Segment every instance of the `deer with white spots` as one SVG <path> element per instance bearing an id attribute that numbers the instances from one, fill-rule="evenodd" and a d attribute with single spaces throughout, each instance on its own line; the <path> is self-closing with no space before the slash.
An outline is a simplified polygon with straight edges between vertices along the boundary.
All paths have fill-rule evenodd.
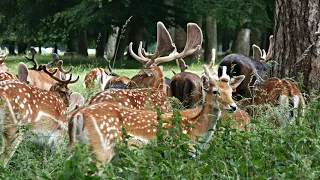
<path id="1" fill-rule="evenodd" d="M 130 79 L 127 77 L 118 75 L 113 72 L 111 67 L 110 62 L 107 58 L 107 57 L 105 54 L 104 58 L 106 62 L 109 73 L 106 72 L 104 68 L 96 68 L 91 70 L 85 75 L 84 82 L 84 87 L 87 89 L 91 89 L 97 87 L 101 90 L 104 90 L 109 88 L 113 88 L 112 86 L 113 84 L 117 84 L 116 88 L 125 88 L 128 83 L 129 83 Z"/>
<path id="2" fill-rule="evenodd" d="M 47 70 L 45 64 L 42 68 L 44 72 L 48 74 L 49 77 L 54 78 L 56 82 L 50 89 L 50 91 L 43 90 L 29 85 L 25 83 L 15 80 L 10 80 L 0 81 L 0 96 L 2 104 L 0 112 L 1 112 L 1 123 L 3 124 L 2 139 L 3 137 L 1 156 L 1 162 L 6 166 L 8 162 L 13 155 L 17 147 L 23 138 L 24 132 L 20 130 L 22 125 L 30 125 L 32 132 L 36 134 L 40 137 L 39 141 L 43 138 L 47 138 L 44 142 L 51 144 L 59 140 L 62 136 L 66 134 L 67 126 L 67 110 L 69 103 L 72 104 L 69 99 L 70 91 L 67 84 L 75 83 L 79 79 L 79 75 L 76 80 L 71 80 L 72 74 L 68 80 L 61 80 L 53 75 L 58 71 L 56 70 L 52 73 Z"/>
<path id="3" fill-rule="evenodd" d="M 41 89 L 48 90 L 57 82 L 55 79 L 51 78 L 48 74 L 43 71 L 42 70 L 41 66 L 39 66 L 35 58 L 36 51 L 32 46 L 31 48 L 32 58 L 28 58 L 26 57 L 28 60 L 33 62 L 34 64 L 33 68 L 27 68 L 27 66 L 22 62 L 19 63 L 18 68 L 18 77 L 21 82 L 24 82 L 37 87 Z M 57 62 L 58 71 L 56 72 L 54 76 L 62 80 L 63 80 L 67 79 L 68 75 L 67 74 L 71 72 L 73 67 L 70 67 L 70 69 L 66 71 L 62 68 L 63 62 L 62 60 L 59 60 L 59 56 L 56 54 L 52 54 L 53 60 L 47 64 L 53 64 Z M 51 72 L 55 71 L 55 68 L 51 68 L 47 71 Z"/>
<path id="4" fill-rule="evenodd" d="M 114 104 L 104 102 L 86 106 L 75 111 L 68 115 L 69 123 L 69 145 L 72 146 L 76 139 L 86 139 L 91 151 L 97 154 L 97 159 L 101 161 L 101 162 L 110 161 L 114 155 L 114 148 L 116 140 L 122 141 L 122 126 L 126 126 L 127 135 L 128 133 L 132 138 L 128 140 L 128 145 L 133 144 L 139 145 L 147 142 L 156 135 L 157 128 L 151 125 L 153 124 L 157 125 L 157 113 L 152 111 L 132 109 Z M 205 76 L 202 77 L 203 83 L 203 88 L 206 93 L 204 103 L 200 108 L 184 110 L 180 111 L 182 119 L 181 122 L 184 133 L 191 137 L 192 141 L 191 145 L 196 142 L 196 137 L 200 137 L 200 142 L 208 142 L 212 135 L 216 125 L 221 113 L 218 100 L 220 95 L 220 90 L 217 86 L 218 77 L 211 74 L 206 66 L 204 64 Z M 166 113 L 161 115 L 163 120 L 169 121 L 173 114 L 171 113 Z M 167 124 L 163 126 L 169 126 Z"/>
<path id="5" fill-rule="evenodd" d="M 4 54 L 1 54 L 0 57 L 0 72 L 9 72 L 10 70 L 4 63 L 5 60 L 7 55 L 8 55 L 8 51 L 6 47 L 5 50 Z"/>
<path id="6" fill-rule="evenodd" d="M 166 86 L 162 68 L 157 66 L 157 64 L 170 61 L 179 58 L 183 58 L 197 52 L 201 49 L 202 37 L 201 29 L 195 23 L 188 23 L 188 41 L 184 49 L 181 53 L 178 53 L 172 41 L 169 33 L 162 22 L 157 22 L 157 47 L 154 54 L 147 54 L 142 47 L 142 43 L 139 44 L 138 52 L 139 56 L 134 53 L 132 49 L 132 42 L 129 46 L 129 52 L 134 58 L 143 64 L 143 68 L 131 80 L 128 85 L 130 87 L 141 88 L 143 89 L 113 90 L 101 92 L 89 98 L 87 105 L 99 102 L 109 102 L 136 109 L 147 109 L 149 108 L 154 110 L 160 108 L 163 112 L 167 112 L 171 111 L 171 106 L 166 94 Z M 159 56 L 171 52 L 168 56 L 159 57 Z"/>

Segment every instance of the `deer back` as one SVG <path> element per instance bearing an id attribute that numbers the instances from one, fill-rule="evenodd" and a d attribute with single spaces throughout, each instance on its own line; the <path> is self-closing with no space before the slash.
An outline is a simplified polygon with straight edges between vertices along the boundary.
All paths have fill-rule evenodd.
<path id="1" fill-rule="evenodd" d="M 87 100 L 86 105 L 88 105 L 100 102 L 106 102 L 116 104 L 118 105 L 136 109 L 150 109 L 155 110 L 159 107 L 163 112 L 167 112 L 171 110 L 170 102 L 167 99 L 167 97 L 165 93 L 161 91 L 154 89 L 149 89 L 145 88 L 143 89 L 113 89 L 101 92 L 98 93 L 92 96 Z"/>

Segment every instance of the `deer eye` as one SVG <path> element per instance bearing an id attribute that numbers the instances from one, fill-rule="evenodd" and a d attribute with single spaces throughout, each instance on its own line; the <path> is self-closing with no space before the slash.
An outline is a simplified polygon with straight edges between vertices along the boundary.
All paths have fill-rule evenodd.
<path id="1" fill-rule="evenodd" d="M 216 95 L 220 95 L 220 91 L 219 88 L 217 88 L 213 90 L 213 94 Z"/>
<path id="2" fill-rule="evenodd" d="M 143 77 L 143 74 L 138 74 L 138 77 L 141 78 Z"/>

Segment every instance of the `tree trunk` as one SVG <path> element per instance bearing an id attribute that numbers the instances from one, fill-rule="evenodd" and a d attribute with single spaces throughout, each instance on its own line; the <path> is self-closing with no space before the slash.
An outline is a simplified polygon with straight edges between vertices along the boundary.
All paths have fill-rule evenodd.
<path id="1" fill-rule="evenodd" d="M 105 48 L 106 42 L 107 30 L 103 30 L 99 33 L 98 34 L 96 42 L 97 46 L 96 44 L 96 57 L 101 57 L 101 59 L 104 55 Z"/>
<path id="2" fill-rule="evenodd" d="M 244 28 L 240 30 L 237 35 L 237 38 L 233 45 L 232 51 L 235 53 L 243 54 L 244 55 L 249 56 L 250 52 L 250 29 Z"/>
<path id="3" fill-rule="evenodd" d="M 39 51 L 38 54 L 42 54 L 41 45 L 37 46 L 39 47 Z"/>
<path id="4" fill-rule="evenodd" d="M 15 48 L 15 42 L 13 41 L 9 41 L 8 44 L 9 55 L 16 55 L 15 50 L 14 52 Z"/>
<path id="5" fill-rule="evenodd" d="M 217 52 L 217 28 L 216 21 L 212 16 L 208 15 L 206 17 L 206 25 L 205 42 L 205 48 L 204 57 L 205 61 L 211 61 L 212 57 L 212 49 L 215 48 Z"/>
<path id="6" fill-rule="evenodd" d="M 320 31 L 320 0 L 297 0 L 293 1 L 287 0 L 276 0 L 275 21 L 274 38 L 275 42 L 274 51 L 274 58 L 277 63 L 273 70 L 273 75 L 283 78 L 285 77 L 294 78 L 296 81 L 301 73 L 303 76 L 303 82 L 305 90 L 310 93 L 311 91 L 320 89 L 320 40 L 319 36 L 315 36 L 315 33 Z"/>
<path id="7" fill-rule="evenodd" d="M 52 52 L 58 54 L 58 48 L 57 43 L 54 43 L 54 52 Z"/>
<path id="8" fill-rule="evenodd" d="M 262 46 L 262 41 L 263 41 L 261 37 L 262 37 L 261 32 L 258 30 L 253 30 L 251 36 L 252 34 L 251 43 L 251 44 L 255 44 L 261 48 L 266 48 Z"/>
<path id="9" fill-rule="evenodd" d="M 25 55 L 26 54 L 27 44 L 22 42 L 18 43 L 18 54 L 21 55 Z"/>
<path id="10" fill-rule="evenodd" d="M 88 52 L 87 48 L 88 50 L 87 34 L 86 30 L 81 30 L 79 33 L 78 49 L 78 52 L 76 52 L 80 55 L 87 57 L 88 56 Z"/>
<path id="11" fill-rule="evenodd" d="M 77 52 L 78 48 L 78 46 L 77 48 L 78 42 L 77 33 L 74 31 L 70 31 L 68 37 L 67 47 L 66 52 Z"/>
<path id="12" fill-rule="evenodd" d="M 186 32 L 183 28 L 179 27 L 178 26 L 175 30 L 175 33 L 174 38 L 175 36 L 174 42 L 176 46 L 178 52 L 182 52 L 186 44 L 187 37 L 187 33 Z"/>
<path id="13" fill-rule="evenodd" d="M 107 55 L 112 57 L 112 59 L 114 58 L 116 49 L 117 47 L 117 40 L 118 36 L 117 36 L 119 33 L 119 27 L 112 27 L 112 29 L 113 29 L 111 33 L 109 33 L 107 39 L 108 37 L 107 44 Z"/>
<path id="14" fill-rule="evenodd" d="M 136 22 L 132 22 L 130 25 L 129 35 L 130 41 L 131 42 L 133 43 L 132 46 L 133 51 L 137 54 L 140 41 L 142 41 L 142 36 L 143 26 L 136 24 L 134 23 Z M 129 55 L 129 50 L 128 53 Z M 130 57 L 132 56 L 127 56 Z"/>

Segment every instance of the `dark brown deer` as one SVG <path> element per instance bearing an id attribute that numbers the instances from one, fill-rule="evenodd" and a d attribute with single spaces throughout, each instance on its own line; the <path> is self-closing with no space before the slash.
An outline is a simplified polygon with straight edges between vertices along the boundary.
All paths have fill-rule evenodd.
<path id="1" fill-rule="evenodd" d="M 28 84 L 15 80 L 10 80 L 0 81 L 0 97 L 2 101 L 1 112 L 1 122 L 3 123 L 1 161 L 5 167 L 13 155 L 17 147 L 22 140 L 24 133 L 21 129 L 22 126 L 30 125 L 32 132 L 36 134 L 41 138 L 48 138 L 44 141 L 49 144 L 54 143 L 66 133 L 67 123 L 67 108 L 69 105 L 70 100 L 69 99 L 70 91 L 67 85 L 78 81 L 79 77 L 75 80 L 71 80 L 72 76 L 67 80 L 61 80 L 53 75 L 58 71 L 56 70 L 52 73 L 47 70 L 46 65 L 42 66 L 44 72 L 48 74 L 48 76 L 56 80 L 56 82 L 49 91 L 44 90 L 30 86 Z"/>
<path id="2" fill-rule="evenodd" d="M 244 75 L 246 76 L 245 80 L 237 88 L 234 93 L 235 99 L 239 100 L 243 98 L 250 98 L 251 96 L 252 87 L 255 85 L 261 84 L 266 76 L 267 78 L 268 71 L 270 67 L 266 63 L 272 56 L 273 36 L 270 36 L 270 41 L 268 53 L 267 55 L 262 55 L 260 48 L 257 52 L 255 44 L 253 47 L 254 49 L 254 59 L 248 57 L 241 54 L 231 54 L 224 57 L 220 63 L 218 71 L 220 77 L 222 73 L 222 66 L 227 66 L 227 72 L 231 77 L 235 76 Z M 258 53 L 258 55 L 255 54 Z"/>

